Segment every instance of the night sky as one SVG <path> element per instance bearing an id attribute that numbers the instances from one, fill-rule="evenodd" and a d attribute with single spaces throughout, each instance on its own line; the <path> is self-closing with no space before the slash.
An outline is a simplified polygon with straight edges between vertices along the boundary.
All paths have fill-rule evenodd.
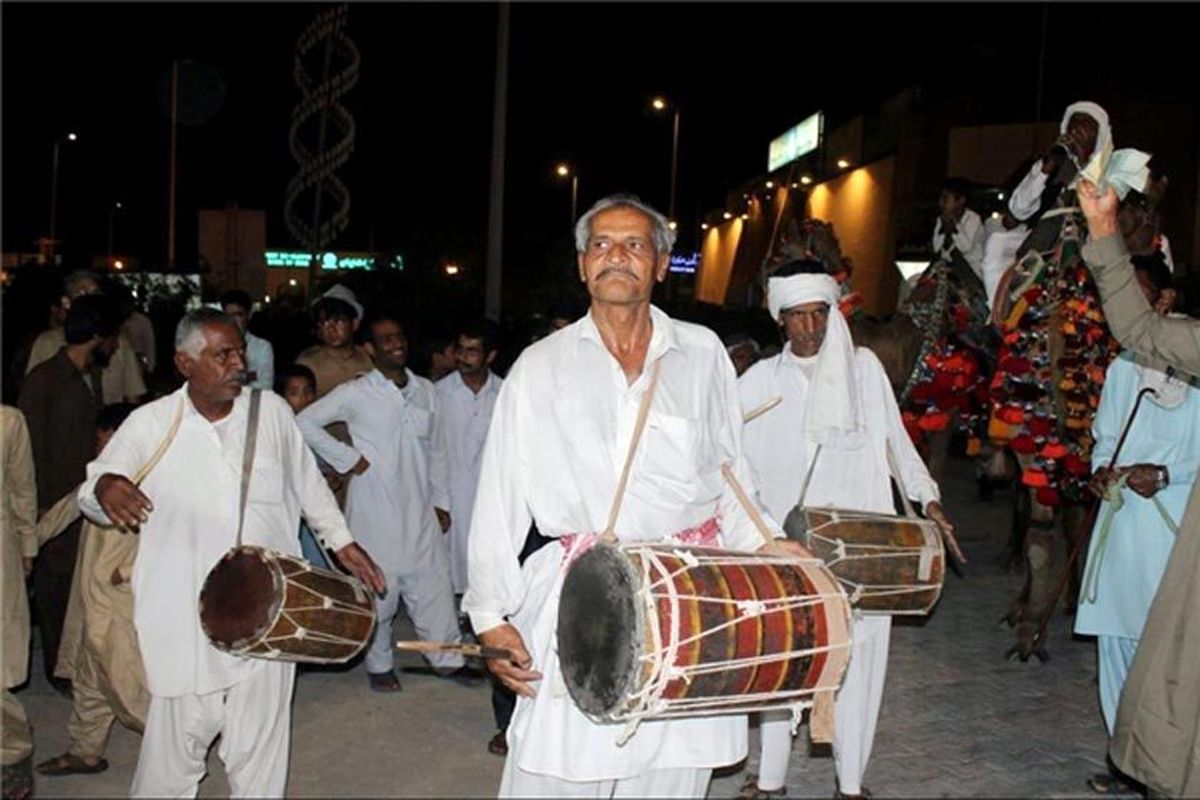
<path id="1" fill-rule="evenodd" d="M 569 188 L 551 176 L 554 162 L 568 159 L 581 170 L 580 209 L 612 190 L 630 190 L 665 209 L 669 181 L 670 119 L 649 113 L 649 98 L 664 93 L 682 107 L 679 202 L 684 244 L 695 243 L 700 212 L 720 206 L 727 190 L 764 171 L 768 141 L 819 108 L 833 126 L 915 82 L 932 81 L 948 90 L 968 88 L 979 98 L 968 123 L 1026 121 L 1034 116 L 1042 5 L 924 5 L 538 4 L 513 6 L 507 164 L 506 265 L 517 271 L 544 263 L 551 246 L 562 247 L 568 233 Z M 270 245 L 294 247 L 281 218 L 285 187 L 296 169 L 286 145 L 289 116 L 298 96 L 291 74 L 295 39 L 323 4 L 82 4 L 5 2 L 0 8 L 3 37 L 3 248 L 26 253 L 47 229 L 52 140 L 74 129 L 81 141 L 62 147 L 58 223 L 67 256 L 80 264 L 105 251 L 110 205 L 119 198 L 124 207 L 115 218 L 116 250 L 155 266 L 164 260 L 169 128 L 157 88 L 175 58 L 193 59 L 216 68 L 226 88 L 224 103 L 210 122 L 180 129 L 178 263 L 194 264 L 197 210 L 233 203 L 267 210 Z M 495 5 L 351 3 L 347 31 L 362 54 L 359 84 L 343 99 L 358 124 L 354 155 L 341 173 L 351 192 L 351 225 L 334 247 L 347 250 L 399 250 L 419 269 L 452 257 L 481 268 L 486 245 L 496 18 Z M 1050 8 L 1044 118 L 1054 120 L 1082 83 L 1121 73 L 1150 92 L 1168 92 L 1190 81 L 1191 9 L 1177 7 L 1061 4 Z M 1151 43 L 1137 51 L 1124 36 Z"/>

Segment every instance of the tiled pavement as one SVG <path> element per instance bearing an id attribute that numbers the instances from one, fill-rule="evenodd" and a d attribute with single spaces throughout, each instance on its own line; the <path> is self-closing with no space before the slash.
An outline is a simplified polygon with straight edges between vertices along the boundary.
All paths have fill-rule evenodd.
<path id="1" fill-rule="evenodd" d="M 879 797 L 1086 797 L 1085 777 L 1102 768 L 1106 740 L 1096 701 L 1094 644 L 1070 639 L 1068 618 L 1057 616 L 1049 641 L 1049 663 L 1003 661 L 1012 633 L 996 624 L 1021 581 L 1018 574 L 1002 572 L 995 561 L 1008 527 L 1008 495 L 1000 491 L 989 505 L 977 501 L 969 463 L 952 461 L 944 493 L 970 561 L 964 578 L 950 576 L 940 603 L 928 621 L 895 625 L 881 719 L 865 783 Z M 390 697 L 369 692 L 361 663 L 351 669 L 310 672 L 299 676 L 295 701 L 289 793 L 294 796 L 494 796 L 502 762 L 483 747 L 493 730 L 487 689 L 467 689 L 424 675 L 402 675 L 405 691 Z M 138 736 L 118 727 L 109 746 L 110 769 L 103 774 L 38 780 L 42 796 L 120 796 L 127 792 L 137 754 Z M 69 703 L 51 692 L 39 674 L 19 694 L 34 724 L 39 759 L 63 752 Z M 830 797 L 834 786 L 831 756 L 805 757 L 806 737 L 798 740 L 787 783 L 791 797 Z M 201 785 L 201 796 L 223 796 L 229 791 L 216 755 L 210 758 L 211 776 Z M 710 798 L 734 796 L 747 774 L 739 771 L 714 780 Z M 757 736 L 752 733 L 749 769 L 757 762 Z M 401 664 L 420 664 L 415 656 L 404 655 Z M 40 653 L 34 653 L 34 672 L 40 673 Z"/>

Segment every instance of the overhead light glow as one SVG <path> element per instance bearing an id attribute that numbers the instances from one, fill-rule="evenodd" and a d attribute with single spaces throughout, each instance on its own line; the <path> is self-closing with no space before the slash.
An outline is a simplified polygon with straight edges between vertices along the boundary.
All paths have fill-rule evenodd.
<path id="1" fill-rule="evenodd" d="M 850 166 L 850 162 L 845 159 L 840 159 L 836 162 L 839 169 L 844 169 Z"/>
<path id="2" fill-rule="evenodd" d="M 810 185 L 812 182 L 812 178 L 807 175 L 801 177 L 800 182 L 805 185 Z"/>
<path id="3" fill-rule="evenodd" d="M 460 272 L 460 268 L 457 264 L 451 263 L 445 265 L 444 270 L 446 275 L 451 276 L 456 276 Z"/>
<path id="4" fill-rule="evenodd" d="M 765 182 L 765 187 L 768 189 L 773 189 L 774 187 L 774 182 L 769 180 Z"/>
<path id="5" fill-rule="evenodd" d="M 732 219 L 733 214 L 727 211 L 723 213 L 723 218 L 727 220 Z"/>

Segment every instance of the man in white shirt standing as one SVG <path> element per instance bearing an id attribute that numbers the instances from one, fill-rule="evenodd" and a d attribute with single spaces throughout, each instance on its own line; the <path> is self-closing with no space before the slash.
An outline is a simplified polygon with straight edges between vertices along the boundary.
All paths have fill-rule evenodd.
<path id="1" fill-rule="evenodd" d="M 375 368 L 345 382 L 301 412 L 296 418 L 307 444 L 338 473 L 355 475 L 347 492 L 346 517 L 352 531 L 377 558 L 389 585 L 387 594 L 377 602 L 377 626 L 365 660 L 371 689 L 393 693 L 401 688 L 394 671 L 394 640 L 392 625 L 402 598 L 420 639 L 458 643 L 461 639 L 451 588 L 448 559 L 441 537 L 450 524 L 445 451 L 435 434 L 438 409 L 434 384 L 407 369 L 408 341 L 397 318 L 381 312 L 370 321 L 365 349 Z M 426 655 L 439 675 L 470 683 L 472 675 L 460 653 L 446 652 Z M 342 443 L 324 429 L 334 422 L 345 422 L 354 445 Z"/>
<path id="2" fill-rule="evenodd" d="M 838 310 L 839 287 L 820 262 L 802 260 L 783 265 L 768 281 L 768 304 L 772 318 L 780 323 L 787 341 L 779 356 L 756 363 L 740 378 L 738 387 L 742 411 L 747 414 L 781 397 L 781 403 L 747 422 L 743 434 L 744 451 L 757 476 L 762 500 L 774 518 L 783 519 L 798 504 L 891 514 L 895 513 L 888 466 L 890 449 L 910 498 L 924 505 L 925 514 L 940 525 L 951 550 L 959 555 L 952 526 L 939 502 L 939 490 L 906 432 L 884 367 L 869 349 L 853 346 L 846 321 Z M 835 702 L 833 749 L 838 783 L 836 797 L 870 796 L 861 784 L 871 750 L 886 673 L 891 621 L 888 615 L 865 615 L 854 611 L 851 660 Z M 743 797 L 783 796 L 792 740 L 790 714 L 765 713 L 761 726 L 762 752 L 759 775 L 746 783 Z M 801 485 L 815 463 L 807 488 Z"/>
<path id="3" fill-rule="evenodd" d="M 274 386 L 274 352 L 270 342 L 249 332 L 248 325 L 253 303 L 248 292 L 235 289 L 225 292 L 220 299 L 220 304 L 223 310 L 237 322 L 245 340 L 247 369 L 251 376 L 248 387 L 270 391 Z"/>
<path id="4" fill-rule="evenodd" d="M 935 223 L 932 243 L 936 257 L 951 263 L 955 255 L 961 255 L 979 279 L 983 282 L 983 255 L 985 232 L 982 221 L 978 214 L 966 207 L 971 184 L 960 178 L 949 178 L 943 184 L 939 198 L 940 214 Z"/>
<path id="5" fill-rule="evenodd" d="M 486 443 L 469 541 L 469 586 L 463 604 L 483 645 L 509 649 L 512 659 L 489 659 L 488 666 L 519 697 L 507 735 L 509 748 L 499 791 L 501 796 L 605 797 L 704 797 L 713 768 L 737 762 L 746 755 L 747 717 L 739 715 L 644 722 L 627 742 L 619 744 L 624 725 L 594 723 L 577 708 L 566 691 L 554 642 L 567 548 L 581 546 L 608 527 L 620 541 L 663 541 L 687 530 L 698 531 L 706 542 L 740 550 L 757 550 L 763 540 L 721 476 L 721 464 L 730 463 L 753 497 L 753 486 L 741 449 L 741 419 L 733 368 L 718 337 L 706 328 L 674 320 L 650 304 L 651 289 L 666 276 L 674 234 L 664 216 L 627 194 L 603 199 L 579 219 L 575 232 L 579 273 L 592 299 L 588 315 L 524 349 L 502 386 Z M 653 388 L 647 420 L 620 503 L 613 504 L 644 396 Z M 532 521 L 553 542 L 517 563 Z"/>
<path id="6" fill-rule="evenodd" d="M 245 355 L 241 331 L 229 316 L 212 308 L 186 314 L 176 330 L 175 366 L 187 380 L 180 390 L 134 411 L 91 465 L 77 496 L 83 513 L 99 524 L 120 526 L 141 536 L 133 572 L 134 616 L 151 698 L 140 755 L 130 792 L 135 797 L 194 796 L 205 773 L 208 747 L 217 736 L 233 796 L 282 797 L 286 785 L 294 663 L 237 657 L 221 652 L 208 641 L 199 623 L 199 591 L 209 571 L 236 541 L 250 397 L 244 390 Z M 298 526 L 301 512 L 346 568 L 365 584 L 381 592 L 385 581 L 372 560 L 353 540 L 284 400 L 271 393 L 262 393 L 253 466 L 246 493 L 244 542 L 299 556 Z M 130 481 L 167 441 L 165 453 L 139 486 Z"/>
<path id="7" fill-rule="evenodd" d="M 490 370 L 497 354 L 495 333 L 485 321 L 461 327 L 456 340 L 457 370 L 436 383 L 438 407 L 437 434 L 447 454 L 451 527 L 447 534 L 453 592 L 460 597 L 467 590 L 467 542 L 483 449 L 496 399 L 503 381 Z"/>

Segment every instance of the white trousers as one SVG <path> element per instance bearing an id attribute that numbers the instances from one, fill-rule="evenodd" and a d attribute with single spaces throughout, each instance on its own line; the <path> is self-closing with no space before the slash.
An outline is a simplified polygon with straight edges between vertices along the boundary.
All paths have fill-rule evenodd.
<path id="1" fill-rule="evenodd" d="M 402 574 L 387 574 L 387 592 L 384 598 L 376 598 L 377 624 L 365 660 L 368 672 L 377 674 L 391 671 L 394 667 L 395 641 L 393 625 L 402 598 L 420 640 L 458 643 L 462 638 L 447 570 L 443 559 L 441 564 L 427 565 L 431 568 L 410 570 Z M 461 653 L 443 652 L 426 654 L 426 658 L 436 669 L 456 669 L 466 663 Z"/>
<path id="2" fill-rule="evenodd" d="M 705 798 L 713 770 L 707 768 L 688 768 L 656 770 L 625 779 L 579 782 L 526 772 L 516 767 L 512 757 L 506 759 L 498 797 L 541 798 Z"/>
<path id="3" fill-rule="evenodd" d="M 196 797 L 200 780 L 205 776 L 207 751 L 218 734 L 222 737 L 217 751 L 227 771 L 231 797 L 283 797 L 286 786 L 290 743 L 291 705 L 296 665 L 291 663 L 267 662 L 249 678 L 229 688 L 208 694 L 173 697 L 152 696 L 139 758 L 130 792 L 132 797 Z"/>
<path id="4" fill-rule="evenodd" d="M 852 622 L 852 642 L 851 655 L 843 682 L 835 698 L 833 751 L 839 790 L 844 794 L 861 795 L 863 777 L 871 753 L 886 675 L 891 625 L 890 616 L 860 616 L 856 614 Z M 761 750 L 758 783 L 760 790 L 775 790 L 785 786 L 789 759 L 792 750 L 791 713 L 786 712 L 764 712 L 760 725 Z"/>

